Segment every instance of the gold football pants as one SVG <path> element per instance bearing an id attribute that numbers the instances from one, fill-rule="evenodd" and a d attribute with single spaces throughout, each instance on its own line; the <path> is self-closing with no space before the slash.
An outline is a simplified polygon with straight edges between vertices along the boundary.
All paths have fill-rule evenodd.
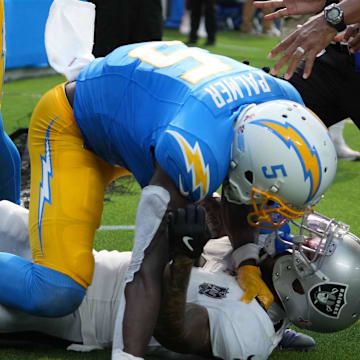
<path id="1" fill-rule="evenodd" d="M 31 193 L 29 227 L 30 243 L 34 262 L 65 274 L 86 288 L 91 284 L 94 267 L 94 261 L 92 253 L 94 234 L 100 224 L 103 207 L 104 191 L 107 184 L 116 178 L 129 174 L 125 169 L 112 166 L 90 151 L 84 149 L 82 136 L 74 118 L 72 109 L 67 100 L 64 88 L 64 84 L 60 84 L 45 94 L 37 105 L 32 115 L 29 132 L 29 148 L 31 164 Z"/>

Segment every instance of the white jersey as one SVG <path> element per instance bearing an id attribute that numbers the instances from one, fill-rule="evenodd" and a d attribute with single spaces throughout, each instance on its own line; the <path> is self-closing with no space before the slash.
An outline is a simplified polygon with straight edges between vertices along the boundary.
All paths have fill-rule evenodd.
<path id="1" fill-rule="evenodd" d="M 217 357 L 228 360 L 243 359 L 253 356 L 252 359 L 266 359 L 281 340 L 282 331 L 275 332 L 273 323 L 268 315 L 255 299 L 249 305 L 239 301 L 243 295 L 243 291 L 239 286 L 235 277 L 221 270 L 213 272 L 199 268 L 194 268 L 191 274 L 187 297 L 187 302 L 197 303 L 207 308 L 209 316 L 213 354 Z M 95 254 L 95 271 L 93 281 L 79 310 L 81 321 L 81 326 L 84 345 L 98 347 L 110 347 L 113 337 L 113 331 L 118 307 L 120 300 L 120 295 L 123 290 L 125 273 L 131 257 L 131 252 L 120 253 L 116 252 L 101 251 Z"/>
<path id="2" fill-rule="evenodd" d="M 232 266 L 228 259 L 232 248 L 227 237 L 209 241 L 204 250 L 204 256 L 207 261 L 203 268 L 194 268 L 191 274 L 186 301 L 199 304 L 207 308 L 209 316 L 213 356 L 228 360 L 241 359 L 266 359 L 281 339 L 285 323 L 277 333 L 269 316 L 254 299 L 249 305 L 239 301 L 244 293 L 228 270 Z M 83 345 L 72 345 L 69 349 L 84 351 L 100 348 L 110 348 L 113 340 L 115 322 L 122 294 L 124 290 L 124 280 L 131 257 L 131 252 L 123 252 L 103 250 L 99 252 L 94 251 L 95 263 L 95 269 L 92 284 L 88 289 L 85 298 L 77 311 L 72 315 L 57 319 L 43 319 L 22 315 L 5 308 L 0 314 L 1 324 L 0 331 L 14 331 L 14 325 L 18 325 L 18 331 L 40 328 L 45 332 L 72 341 L 78 341 L 82 338 Z M 27 210 L 8 202 L 0 201 L 0 208 L 0 251 L 7 251 L 19 255 L 28 255 L 29 249 L 27 234 Z M 273 319 L 279 316 L 279 311 L 273 307 Z"/>
<path id="3" fill-rule="evenodd" d="M 259 303 L 255 299 L 249 304 L 242 303 L 240 300 L 244 292 L 239 286 L 235 277 L 225 272 L 221 272 L 211 273 L 200 268 L 193 268 L 191 275 L 187 301 L 201 305 L 207 308 L 209 316 L 211 339 L 213 355 L 222 359 L 230 360 L 239 359 L 267 359 L 273 350 L 278 344 L 281 339 L 282 332 L 275 332 L 273 323 L 269 316 Z"/>
<path id="4" fill-rule="evenodd" d="M 121 296 L 124 290 L 125 276 L 131 257 L 131 252 L 123 252 L 103 250 L 99 252 L 94 251 L 95 263 L 95 269 L 93 277 L 92 284 L 88 289 L 85 297 L 78 310 L 80 315 L 82 336 L 84 345 L 102 348 L 107 348 L 111 347 L 114 333 L 114 329 L 117 311 L 119 307 Z"/>
<path id="5" fill-rule="evenodd" d="M 0 251 L 14 254 L 22 257 L 28 260 L 32 260 L 31 252 L 29 243 L 28 232 L 28 218 L 29 220 L 28 210 L 20 206 L 6 200 L 2 200 L 0 203 Z"/>

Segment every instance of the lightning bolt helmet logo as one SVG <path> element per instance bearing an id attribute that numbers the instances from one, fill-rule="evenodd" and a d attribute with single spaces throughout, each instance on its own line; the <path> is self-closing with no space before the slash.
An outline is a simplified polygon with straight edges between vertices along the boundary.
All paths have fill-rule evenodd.
<path id="1" fill-rule="evenodd" d="M 259 125 L 269 129 L 290 149 L 294 149 L 302 166 L 305 182 L 308 178 L 310 182 L 310 190 L 306 202 L 307 202 L 314 198 L 320 186 L 322 178 L 321 165 L 320 158 L 316 148 L 310 144 L 303 134 L 298 129 L 287 122 L 283 123 L 274 120 L 261 119 L 250 122 L 252 124 Z"/>

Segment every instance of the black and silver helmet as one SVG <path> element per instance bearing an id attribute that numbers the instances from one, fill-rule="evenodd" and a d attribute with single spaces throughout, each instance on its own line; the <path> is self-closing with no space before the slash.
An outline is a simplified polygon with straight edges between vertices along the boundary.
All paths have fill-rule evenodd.
<path id="1" fill-rule="evenodd" d="M 285 309 L 288 319 L 298 327 L 320 332 L 334 332 L 347 328 L 359 319 L 360 311 L 360 239 L 349 231 L 349 226 L 345 224 L 315 213 L 303 216 L 302 223 L 296 225 L 300 228 L 299 235 L 295 236 L 292 243 L 287 242 L 291 250 L 276 260 L 273 270 L 273 282 L 277 293 Z"/>

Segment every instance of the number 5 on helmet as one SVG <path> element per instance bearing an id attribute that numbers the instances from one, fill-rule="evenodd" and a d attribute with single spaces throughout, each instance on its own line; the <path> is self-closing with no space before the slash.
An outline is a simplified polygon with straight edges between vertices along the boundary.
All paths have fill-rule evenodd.
<path id="1" fill-rule="evenodd" d="M 228 178 L 224 187 L 224 193 L 228 201 L 240 204 L 253 204 L 253 210 L 248 216 L 248 221 L 252 226 L 277 228 L 281 226 L 289 219 L 301 217 L 306 210 L 311 210 L 316 205 L 333 181 L 337 166 L 337 156 L 327 128 L 316 115 L 302 105 L 295 102 L 284 100 L 275 100 L 256 105 L 250 105 L 241 112 L 234 126 L 234 136 L 232 146 L 232 158 Z"/>

